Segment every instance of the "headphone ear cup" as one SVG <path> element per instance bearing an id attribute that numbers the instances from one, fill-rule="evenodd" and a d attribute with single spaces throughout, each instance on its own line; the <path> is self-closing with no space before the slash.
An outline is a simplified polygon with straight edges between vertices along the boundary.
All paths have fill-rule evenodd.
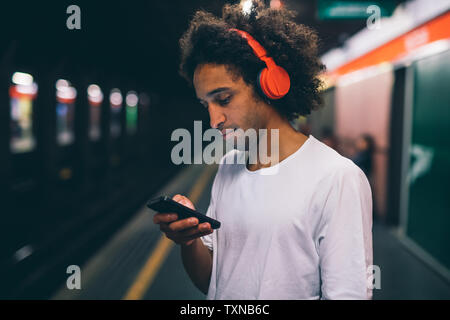
<path id="1" fill-rule="evenodd" d="M 262 92 L 269 98 L 273 100 L 279 99 L 285 96 L 289 92 L 290 86 L 290 78 L 288 74 L 285 69 L 279 66 L 274 67 L 269 69 L 267 67 L 261 70 L 258 76 L 258 83 L 260 87 Z"/>
<path id="2" fill-rule="evenodd" d="M 264 96 L 268 97 L 266 93 L 263 89 L 263 87 L 261 83 L 262 79 L 261 81 L 261 76 L 262 72 L 267 68 L 263 68 L 263 70 L 262 68 L 258 74 L 257 79 L 257 85 L 259 90 Z"/>

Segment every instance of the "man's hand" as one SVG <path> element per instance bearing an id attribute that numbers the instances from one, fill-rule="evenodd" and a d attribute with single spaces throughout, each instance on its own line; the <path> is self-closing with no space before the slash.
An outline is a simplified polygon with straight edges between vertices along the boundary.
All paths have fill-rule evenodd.
<path id="1" fill-rule="evenodd" d="M 180 220 L 177 221 L 178 217 L 177 213 L 156 213 L 153 219 L 154 223 L 160 225 L 160 230 L 165 233 L 167 237 L 176 243 L 185 246 L 189 246 L 198 238 L 212 233 L 213 231 L 209 223 L 205 223 L 199 224 L 198 219 L 193 217 Z M 194 210 L 195 208 L 191 201 L 187 197 L 177 194 L 171 199 Z"/>

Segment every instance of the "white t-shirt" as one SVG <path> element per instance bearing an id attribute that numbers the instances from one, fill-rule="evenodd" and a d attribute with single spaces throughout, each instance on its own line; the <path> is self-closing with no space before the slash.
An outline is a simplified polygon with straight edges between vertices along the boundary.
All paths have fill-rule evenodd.
<path id="1" fill-rule="evenodd" d="M 366 176 L 353 162 L 310 135 L 304 144 L 295 152 L 274 166 L 249 172 L 244 163 L 238 164 L 235 158 L 246 154 L 242 151 L 232 150 L 222 158 L 214 181 L 207 215 L 221 222 L 221 228 L 202 238 L 203 243 L 213 252 L 213 266 L 207 299 L 371 299 L 372 293 L 368 279 L 373 274 L 367 270 L 372 264 L 372 199 L 371 190 Z M 275 174 L 269 174 L 274 168 L 278 169 Z M 236 164 L 228 164 L 231 159 Z"/>

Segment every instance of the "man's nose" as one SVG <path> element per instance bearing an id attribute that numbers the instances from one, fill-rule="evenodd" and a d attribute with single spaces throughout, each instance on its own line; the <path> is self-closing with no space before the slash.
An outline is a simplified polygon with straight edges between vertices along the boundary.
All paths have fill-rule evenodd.
<path id="1" fill-rule="evenodd" d="M 210 118 L 210 124 L 211 128 L 220 128 L 225 121 L 225 116 L 218 106 L 213 105 L 215 104 L 210 104 L 208 109 Z"/>

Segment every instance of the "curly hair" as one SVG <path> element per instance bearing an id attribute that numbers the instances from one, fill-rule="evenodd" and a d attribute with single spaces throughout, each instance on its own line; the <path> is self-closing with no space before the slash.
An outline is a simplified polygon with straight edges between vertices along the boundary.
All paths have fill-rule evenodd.
<path id="1" fill-rule="evenodd" d="M 289 73 L 291 81 L 291 87 L 288 94 L 279 100 L 270 100 L 257 89 L 257 96 L 275 107 L 279 114 L 290 120 L 309 114 L 321 104 L 319 92 L 322 85 L 318 75 L 325 68 L 318 56 L 318 36 L 313 30 L 305 26 L 294 22 L 295 12 L 283 8 L 278 10 L 267 8 L 259 1 L 253 1 L 253 6 L 249 14 L 245 14 L 239 4 L 232 5 L 227 4 L 223 7 L 221 19 L 204 10 L 197 11 L 191 21 L 189 27 L 179 41 L 181 52 L 180 74 L 192 85 L 194 70 L 199 65 L 209 63 L 226 66 L 228 71 L 235 76 L 242 76 L 243 80 L 254 89 L 258 87 L 256 82 L 259 71 L 265 67 L 265 63 L 258 58 L 246 41 L 237 33 L 228 29 L 236 28 L 247 32 L 261 44 L 272 58 Z"/>

